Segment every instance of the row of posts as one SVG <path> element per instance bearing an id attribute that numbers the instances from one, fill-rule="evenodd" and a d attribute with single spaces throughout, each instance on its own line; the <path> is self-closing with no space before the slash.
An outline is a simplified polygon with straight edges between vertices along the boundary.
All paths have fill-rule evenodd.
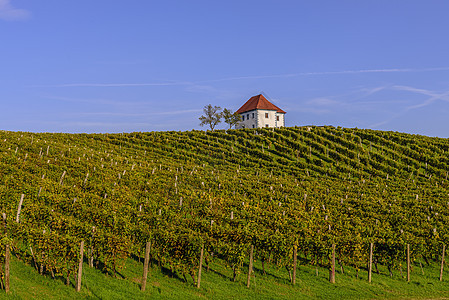
<path id="1" fill-rule="evenodd" d="M 148 274 L 149 260 L 151 246 L 151 242 L 147 242 L 146 245 L 141 290 L 145 292 Z M 10 290 L 10 245 L 6 245 L 5 254 L 5 291 L 7 294 Z M 76 291 L 79 292 L 81 288 L 82 271 L 84 248 L 84 241 L 81 241 L 80 248 L 80 256 L 76 284 Z M 332 244 L 331 266 L 329 273 L 329 280 L 331 283 L 335 283 L 335 251 L 336 245 Z M 254 245 L 251 245 L 247 281 L 247 287 L 250 288 L 250 281 L 253 270 L 253 265 Z M 368 267 L 368 282 L 372 282 L 372 275 L 373 253 L 374 244 L 370 242 L 370 249 Z M 297 256 L 297 250 L 294 246 L 293 253 L 293 275 L 291 279 L 293 286 L 296 282 Z M 204 252 L 204 243 L 201 248 L 197 284 L 197 288 L 200 288 L 202 267 Z M 410 253 L 410 246 L 408 243 L 406 246 L 407 274 L 407 281 L 410 281 L 410 272 L 411 268 Z M 442 281 L 443 275 L 445 256 L 446 248 L 444 244 L 443 246 L 441 264 L 439 280 Z M 6 226 L 6 215 L 3 214 L 4 225 Z"/>
<path id="2" fill-rule="evenodd" d="M 145 291 L 147 278 L 148 274 L 149 256 L 151 243 L 147 241 L 145 254 L 143 275 L 141 289 L 143 291 Z M 332 243 L 331 266 L 329 273 L 329 280 L 331 283 L 335 283 L 335 273 L 336 262 L 335 253 L 336 245 Z M 253 269 L 254 245 L 251 245 L 250 251 L 248 271 L 247 282 L 247 287 L 250 288 L 250 282 Z M 372 282 L 372 276 L 373 254 L 374 244 L 370 242 L 370 249 L 368 267 L 368 282 Z M 293 273 L 291 277 L 291 281 L 294 286 L 296 283 L 297 257 L 297 249 L 295 246 L 293 249 Z M 204 252 L 204 243 L 201 248 L 199 265 L 198 274 L 197 288 L 200 288 L 202 267 Z M 409 283 L 410 279 L 411 264 L 410 257 L 410 246 L 408 243 L 406 246 L 407 274 L 407 280 Z M 446 247 L 443 245 L 440 273 L 439 281 L 442 281 L 443 277 L 444 264 Z"/>
<path id="3" fill-rule="evenodd" d="M 332 246 L 331 268 L 330 273 L 329 280 L 331 283 L 335 283 L 335 243 Z M 369 281 L 371 284 L 372 278 L 373 253 L 374 244 L 370 242 L 370 248 L 368 268 L 368 283 Z M 406 244 L 406 253 L 407 275 L 407 282 L 409 282 L 411 277 L 410 278 L 411 271 L 410 248 L 410 244 Z M 443 244 L 441 263 L 439 280 L 442 281 L 443 279 L 443 275 L 445 259 L 446 246 Z M 296 270 L 296 265 L 295 268 Z"/>
<path id="4" fill-rule="evenodd" d="M 11 251 L 10 246 L 8 243 L 5 247 L 5 263 L 4 267 L 5 273 L 5 280 L 4 284 L 5 292 L 8 293 L 10 292 L 10 263 Z M 84 241 L 81 241 L 80 248 L 80 257 L 77 276 L 76 287 L 76 291 L 79 292 L 81 288 L 82 270 L 83 259 L 84 245 Z M 20 222 L 20 213 L 22 205 L 24 198 L 24 194 L 22 194 L 19 204 L 15 221 L 18 223 Z M 6 234 L 6 214 L 4 213 L 2 214 L 3 222 L 4 234 Z"/>
<path id="5" fill-rule="evenodd" d="M 149 264 L 149 259 L 151 246 L 151 242 L 147 242 L 146 245 L 141 290 L 145 292 L 148 274 Z M 5 255 L 5 292 L 9 294 L 10 288 L 10 246 L 6 244 Z M 84 241 L 81 241 L 80 248 L 80 256 L 76 284 L 76 291 L 79 292 L 81 288 L 82 271 L 84 248 Z M 332 245 L 331 266 L 329 273 L 329 280 L 331 283 L 335 283 L 335 244 Z M 248 272 L 247 283 L 247 287 L 250 288 L 250 281 L 253 270 L 254 245 L 251 245 L 250 252 Z M 372 282 L 372 275 L 373 253 L 374 244 L 370 242 L 370 248 L 368 268 L 368 282 Z M 197 288 L 200 288 L 202 267 L 204 252 L 204 243 L 201 248 L 197 284 Z M 406 246 L 407 274 L 407 281 L 410 281 L 411 262 L 410 259 L 410 246 L 408 243 Z M 294 286 L 296 283 L 297 255 L 297 250 L 294 246 L 293 261 L 293 275 L 291 279 Z M 443 246 L 439 281 L 442 281 L 443 277 L 444 264 L 446 248 L 444 244 Z M 4 224 L 6 224 L 6 216 L 4 213 L 3 216 Z"/>

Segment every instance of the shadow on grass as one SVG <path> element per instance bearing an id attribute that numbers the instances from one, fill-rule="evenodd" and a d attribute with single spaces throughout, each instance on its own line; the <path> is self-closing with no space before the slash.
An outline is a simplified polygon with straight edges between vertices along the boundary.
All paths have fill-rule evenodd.
<path id="1" fill-rule="evenodd" d="M 168 268 L 163 266 L 160 261 L 152 257 L 150 257 L 149 266 L 151 267 L 155 266 L 158 267 L 162 274 L 168 276 L 168 277 L 176 279 L 182 282 L 188 282 L 185 276 L 181 277 L 180 277 L 176 271 L 172 271 L 172 270 Z M 141 258 L 141 257 L 134 254 L 131 254 L 130 258 L 141 265 L 143 269 L 143 263 L 144 259 Z"/>

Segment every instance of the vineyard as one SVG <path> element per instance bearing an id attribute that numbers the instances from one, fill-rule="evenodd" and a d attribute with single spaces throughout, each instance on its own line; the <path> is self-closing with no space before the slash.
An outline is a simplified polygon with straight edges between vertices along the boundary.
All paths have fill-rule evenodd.
<path id="1" fill-rule="evenodd" d="M 409 281 L 412 266 L 435 263 L 441 264 L 441 274 L 435 274 L 435 284 L 443 279 L 445 248 L 449 241 L 449 140 L 401 133 L 334 127 L 329 126 L 206 131 L 103 134 L 24 133 L 0 131 L 0 211 L 2 218 L 0 258 L 1 288 L 9 290 L 9 271 L 6 265 L 11 255 L 33 267 L 37 273 L 75 283 L 78 291 L 81 287 L 82 262 L 114 278 L 123 269 L 127 260 L 132 259 L 144 263 L 141 288 L 146 290 L 148 262 L 153 262 L 190 284 L 201 288 L 201 273 L 218 262 L 231 271 L 230 282 L 244 280 L 249 288 L 252 278 L 252 263 L 258 262 L 265 273 L 266 266 L 275 266 L 286 273 L 293 286 L 301 275 L 300 264 L 329 269 L 329 280 L 338 284 L 335 269 L 353 268 L 359 274 L 385 268 L 391 277 L 395 271 L 405 272 Z"/>

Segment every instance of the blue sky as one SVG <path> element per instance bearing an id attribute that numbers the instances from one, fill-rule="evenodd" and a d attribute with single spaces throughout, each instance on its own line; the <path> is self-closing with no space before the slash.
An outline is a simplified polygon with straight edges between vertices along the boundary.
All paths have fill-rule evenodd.
<path id="1" fill-rule="evenodd" d="M 216 1 L 82 0 L 72 1 L 50 0 L 0 0 L 0 130 L 44 132 L 112 132 L 152 131 L 201 129 L 198 118 L 204 106 L 210 104 L 237 110 L 251 96 L 263 93 L 274 103 L 286 111 L 286 126 L 327 125 L 389 130 L 449 138 L 449 1 L 378 0 L 368 1 L 291 1 L 283 0 L 263 1 Z"/>

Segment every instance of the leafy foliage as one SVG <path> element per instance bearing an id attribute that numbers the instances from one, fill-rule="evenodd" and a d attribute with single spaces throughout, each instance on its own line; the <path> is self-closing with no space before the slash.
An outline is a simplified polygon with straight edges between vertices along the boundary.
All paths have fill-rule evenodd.
<path id="1" fill-rule="evenodd" d="M 209 125 L 211 130 L 213 131 L 216 125 L 218 125 L 221 121 L 222 115 L 221 111 L 221 107 L 217 106 L 213 106 L 210 104 L 203 108 L 203 113 L 205 114 L 198 119 L 202 122 L 200 122 L 200 126 L 202 126 Z"/>
<path id="2" fill-rule="evenodd" d="M 229 129 L 232 129 L 232 127 L 237 125 L 238 123 L 242 121 L 241 115 L 237 113 L 234 113 L 230 110 L 226 108 L 225 108 L 222 113 L 222 115 L 225 121 L 225 123 L 229 124 Z"/>
<path id="3" fill-rule="evenodd" d="M 291 266 L 293 247 L 312 264 L 328 266 L 331 246 L 337 244 L 337 258 L 341 263 L 360 268 L 366 264 L 369 243 L 375 243 L 377 261 L 391 268 L 399 267 L 404 259 L 404 244 L 411 244 L 413 258 L 433 259 L 437 256 L 443 243 L 447 245 L 449 235 L 448 140 L 392 132 L 326 127 L 295 127 L 291 128 L 112 134 L 42 134 L 0 131 L 0 212 L 7 215 L 6 230 L 2 232 L 1 244 L 12 243 L 15 252 L 32 264 L 43 265 L 44 272 L 67 276 L 76 269 L 80 241 L 84 240 L 95 266 L 111 274 L 117 274 L 128 256 L 142 257 L 146 241 L 152 241 L 152 255 L 161 265 L 181 274 L 194 276 L 198 266 L 198 253 L 204 243 L 208 261 L 218 256 L 238 273 L 252 243 L 255 247 L 256 259 L 276 262 L 278 266 Z M 25 195 L 19 223 L 14 222 L 21 193 Z"/>

